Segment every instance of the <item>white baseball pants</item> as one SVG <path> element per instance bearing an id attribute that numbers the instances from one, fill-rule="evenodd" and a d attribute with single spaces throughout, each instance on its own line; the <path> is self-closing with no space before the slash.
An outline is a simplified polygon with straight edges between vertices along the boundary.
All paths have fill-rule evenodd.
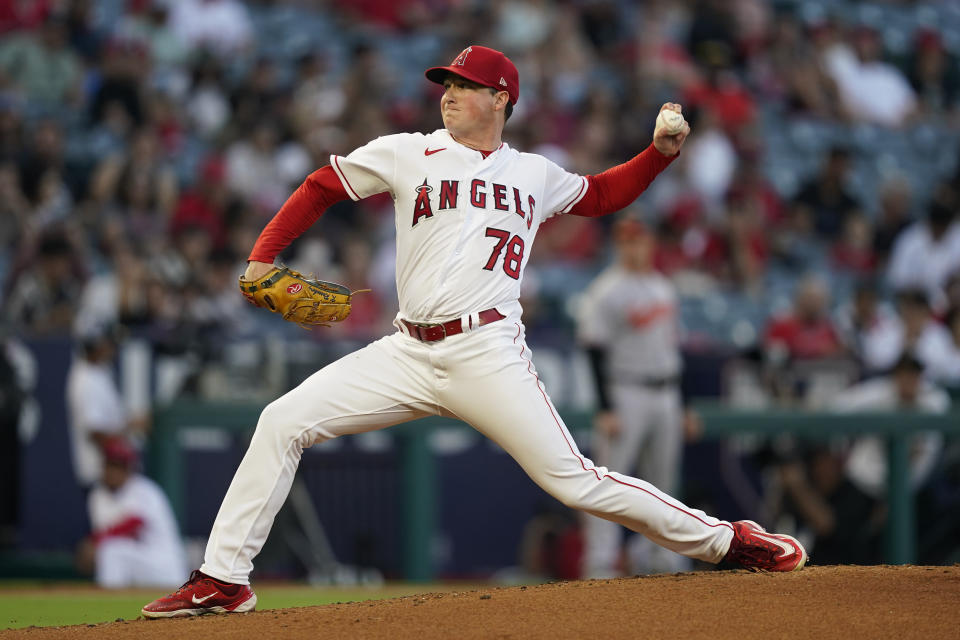
<path id="1" fill-rule="evenodd" d="M 651 388 L 635 384 L 613 384 L 611 388 L 611 397 L 620 426 L 620 432 L 612 437 L 596 431 L 592 434 L 592 456 L 597 463 L 628 473 L 636 472 L 665 492 L 672 493 L 676 487 L 681 459 L 683 434 L 681 398 L 678 387 Z M 621 530 L 614 522 L 588 515 L 584 520 L 585 530 L 585 547 L 584 568 L 587 577 L 609 577 L 618 575 L 617 567 L 621 549 Z M 630 566 L 629 572 L 676 572 L 686 568 L 683 558 L 655 545 L 640 544 L 631 546 L 642 558 L 637 559 L 641 566 Z"/>
<path id="2" fill-rule="evenodd" d="M 108 538 L 97 546 L 95 560 L 95 581 L 99 587 L 109 588 L 150 587 L 177 587 L 184 581 L 186 562 L 180 549 L 158 548 L 150 543 L 126 538 Z"/>
<path id="3" fill-rule="evenodd" d="M 288 493 L 304 448 L 341 435 L 371 431 L 432 414 L 462 419 L 505 449 L 539 486 L 566 505 L 626 526 L 677 553 L 710 562 L 720 562 L 728 549 L 734 532 L 731 525 L 676 501 L 649 483 L 596 466 L 580 453 L 536 374 L 518 314 L 512 313 L 502 320 L 435 343 L 422 343 L 402 332 L 387 336 L 323 368 L 264 409 L 248 449 L 228 489 L 212 529 L 201 570 L 214 578 L 247 585 L 254 562 Z"/>

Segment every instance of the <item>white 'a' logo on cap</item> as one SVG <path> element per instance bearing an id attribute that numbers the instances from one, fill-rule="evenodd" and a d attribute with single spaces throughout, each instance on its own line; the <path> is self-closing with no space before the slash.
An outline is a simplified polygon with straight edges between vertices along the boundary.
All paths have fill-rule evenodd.
<path id="1" fill-rule="evenodd" d="M 451 66 L 464 66 L 468 53 L 472 52 L 472 47 L 466 47 L 457 57 L 454 61 Z"/>
<path id="2" fill-rule="evenodd" d="M 506 80 L 502 77 L 501 77 L 499 81 L 499 84 L 503 86 L 508 86 L 508 84 Z"/>

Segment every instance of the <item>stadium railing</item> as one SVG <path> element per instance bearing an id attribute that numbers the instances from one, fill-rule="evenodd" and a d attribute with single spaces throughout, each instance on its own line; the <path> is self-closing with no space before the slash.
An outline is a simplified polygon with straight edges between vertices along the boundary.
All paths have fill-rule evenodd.
<path id="1" fill-rule="evenodd" d="M 909 475 L 909 436 L 920 431 L 937 431 L 949 436 L 960 436 L 960 411 L 937 415 L 908 411 L 844 414 L 778 409 L 750 410 L 733 409 L 716 404 L 700 404 L 697 408 L 703 419 L 705 438 L 725 438 L 748 435 L 772 438 L 787 434 L 801 439 L 822 441 L 838 437 L 870 434 L 886 438 L 888 457 L 888 517 L 885 544 L 885 560 L 891 564 L 910 564 L 917 558 L 914 504 Z M 401 452 L 402 538 L 405 578 L 412 581 L 428 581 L 434 578 L 430 549 L 437 521 L 436 462 L 429 446 L 430 433 L 439 428 L 468 427 L 460 422 L 446 418 L 433 417 L 401 424 L 391 428 L 391 432 L 398 440 Z M 262 409 L 262 405 L 179 401 L 157 411 L 150 443 L 150 464 L 154 477 L 167 492 L 175 512 L 182 521 L 186 502 L 184 458 L 178 433 L 181 429 L 203 427 L 244 434 L 252 430 Z M 560 411 L 570 431 L 576 432 L 590 428 L 592 413 Z"/>

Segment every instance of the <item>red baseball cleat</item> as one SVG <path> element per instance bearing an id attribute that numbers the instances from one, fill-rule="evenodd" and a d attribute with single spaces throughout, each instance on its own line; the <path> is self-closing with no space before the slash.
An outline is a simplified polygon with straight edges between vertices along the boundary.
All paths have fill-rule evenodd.
<path id="1" fill-rule="evenodd" d="M 769 533 L 755 522 L 748 520 L 733 522 L 734 537 L 724 560 L 750 569 L 783 572 L 795 571 L 803 568 L 808 559 L 806 551 L 796 539 L 789 535 Z"/>
<path id="2" fill-rule="evenodd" d="M 230 584 L 218 581 L 202 573 L 198 570 L 194 570 L 186 583 L 175 592 L 165 597 L 157 599 L 142 608 L 141 613 L 148 618 L 186 617 L 214 613 L 248 612 L 255 609 L 257 598 L 252 589 L 247 585 Z"/>

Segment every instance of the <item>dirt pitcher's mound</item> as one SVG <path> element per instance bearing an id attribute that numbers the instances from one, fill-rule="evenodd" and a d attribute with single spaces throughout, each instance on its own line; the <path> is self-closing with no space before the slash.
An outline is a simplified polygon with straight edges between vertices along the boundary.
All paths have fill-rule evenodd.
<path id="1" fill-rule="evenodd" d="M 759 574 L 742 571 L 696 573 L 614 580 L 599 580 L 403 597 L 396 599 L 186 619 L 152 621 L 140 620 L 78 627 L 36 628 L 0 633 L 1 638 L 110 640 L 117 638 L 157 639 L 198 638 L 205 640 L 254 638 L 258 640 L 314 638 L 385 639 L 493 639 L 624 638 L 677 639 L 704 638 L 838 638 L 845 640 L 860 638 L 957 638 L 960 627 L 960 565 L 949 567 L 811 567 L 794 574 Z"/>

